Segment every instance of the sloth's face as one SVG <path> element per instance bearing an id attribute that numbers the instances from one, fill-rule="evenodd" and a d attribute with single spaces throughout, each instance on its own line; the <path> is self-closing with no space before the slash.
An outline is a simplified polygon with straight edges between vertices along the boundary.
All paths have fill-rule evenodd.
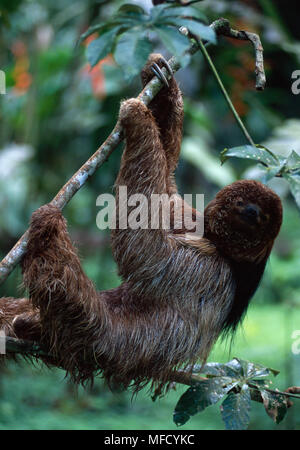
<path id="1" fill-rule="evenodd" d="M 253 260 L 257 257 L 262 258 L 270 249 L 279 231 L 282 220 L 282 208 L 280 198 L 270 189 L 264 185 L 253 180 L 242 180 L 231 184 L 222 189 L 208 206 L 205 213 L 206 218 L 205 223 L 206 228 L 205 232 L 205 236 L 212 240 L 220 250 L 235 259 L 243 259 L 247 258 Z"/>
<path id="2" fill-rule="evenodd" d="M 249 201 L 248 199 L 243 199 L 242 197 L 238 197 L 232 202 L 231 209 L 231 217 L 232 225 L 233 229 L 253 233 L 258 233 L 269 226 L 272 215 L 268 212 L 263 210 L 263 208 L 256 202 Z"/>

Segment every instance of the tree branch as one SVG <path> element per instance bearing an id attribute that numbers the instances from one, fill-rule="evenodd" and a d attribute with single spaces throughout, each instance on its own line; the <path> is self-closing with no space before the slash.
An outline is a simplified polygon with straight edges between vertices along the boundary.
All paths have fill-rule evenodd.
<path id="1" fill-rule="evenodd" d="M 39 343 L 31 341 L 24 340 L 11 337 L 8 336 L 4 337 L 0 336 L 0 342 L 4 339 L 4 345 L 1 345 L 1 348 L 5 348 L 5 353 L 17 353 L 24 354 L 37 357 L 40 356 L 48 356 L 47 352 L 41 347 Z"/>
<path id="2" fill-rule="evenodd" d="M 0 344 L 3 339 L 5 340 L 4 347 L 2 344 L 0 347 L 5 349 L 5 353 L 21 354 L 25 356 L 33 357 L 37 358 L 42 357 L 51 357 L 51 355 L 37 342 L 30 341 L 8 337 L 0 337 Z M 192 386 L 202 381 L 208 380 L 210 378 L 199 376 L 198 374 L 192 373 L 182 370 L 173 371 L 169 378 L 169 382 L 182 384 L 188 386 Z M 265 390 L 274 394 L 282 395 L 288 398 L 300 398 L 300 387 L 292 386 L 294 387 L 287 388 L 284 392 L 282 391 L 275 390 L 264 387 Z M 263 400 L 256 385 L 249 383 L 249 387 L 251 388 L 251 399 L 258 402 L 263 403 Z M 293 405 L 289 399 L 289 407 Z M 157 397 L 160 393 L 159 389 L 156 395 Z"/>
<path id="3" fill-rule="evenodd" d="M 256 90 L 264 90 L 266 82 L 266 78 L 264 68 L 263 49 L 260 38 L 257 34 L 246 31 L 240 31 L 231 29 L 229 19 L 221 18 L 216 21 L 218 26 L 215 29 L 217 35 L 221 35 L 232 38 L 240 40 L 250 41 L 253 45 L 255 52 L 256 70 L 255 68 L 256 78 Z M 210 25 L 213 26 L 215 22 Z"/>

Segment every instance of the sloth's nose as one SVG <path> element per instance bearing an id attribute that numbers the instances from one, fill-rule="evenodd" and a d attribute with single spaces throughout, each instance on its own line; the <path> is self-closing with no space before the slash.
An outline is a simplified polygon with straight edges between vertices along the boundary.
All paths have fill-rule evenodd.
<path id="1" fill-rule="evenodd" d="M 256 224 L 258 221 L 258 220 L 260 213 L 260 209 L 257 205 L 253 204 L 248 204 L 244 209 L 242 215 L 243 215 L 245 220 L 248 222 L 252 224 Z"/>

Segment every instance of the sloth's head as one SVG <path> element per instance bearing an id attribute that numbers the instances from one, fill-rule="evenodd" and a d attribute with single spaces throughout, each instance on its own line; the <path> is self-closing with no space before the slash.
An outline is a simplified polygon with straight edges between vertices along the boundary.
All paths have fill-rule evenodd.
<path id="1" fill-rule="evenodd" d="M 205 211 L 205 236 L 214 242 L 218 249 L 227 256 L 238 261 L 248 261 L 259 262 L 267 258 L 271 250 L 274 240 L 278 234 L 282 221 L 282 207 L 280 199 L 271 189 L 259 182 L 252 180 L 242 180 L 231 184 L 222 189 L 216 196 L 214 200 L 208 205 Z"/>

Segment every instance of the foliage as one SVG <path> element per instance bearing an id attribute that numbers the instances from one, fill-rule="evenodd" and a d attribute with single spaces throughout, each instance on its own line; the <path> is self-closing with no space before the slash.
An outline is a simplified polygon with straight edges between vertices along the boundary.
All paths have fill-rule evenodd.
<path id="1" fill-rule="evenodd" d="M 225 149 L 221 154 L 221 161 L 223 162 L 230 157 L 235 157 L 255 160 L 262 165 L 263 174 L 262 181 L 266 183 L 275 177 L 282 177 L 288 181 L 291 192 L 292 193 L 299 208 L 300 208 L 300 155 L 293 150 L 287 157 L 274 154 L 268 149 L 258 145 L 255 147 L 248 145 L 244 146 L 236 147 L 229 149 Z"/>
<path id="2" fill-rule="evenodd" d="M 2 23 L 6 26 L 9 26 L 9 14 L 16 10 L 19 6 L 20 5 L 22 0 L 3 0 L 1 1 L 0 14 L 0 25 L 1 27 Z"/>
<path id="3" fill-rule="evenodd" d="M 182 425 L 188 421 L 190 417 L 223 399 L 221 406 L 221 415 L 225 425 L 226 429 L 236 430 L 247 429 L 250 422 L 251 400 L 262 401 L 268 414 L 276 423 L 280 423 L 283 419 L 287 411 L 288 406 L 286 396 L 280 394 L 267 388 L 271 382 L 267 379 L 262 379 L 272 374 L 276 376 L 278 371 L 250 362 L 242 360 L 238 358 L 237 357 L 225 364 L 217 363 L 207 363 L 204 367 L 200 367 L 199 371 L 208 377 L 204 379 L 194 380 L 191 386 L 180 398 L 175 408 L 173 420 L 178 425 Z"/>
<path id="4" fill-rule="evenodd" d="M 187 52 L 190 46 L 189 39 L 177 30 L 182 26 L 187 26 L 192 33 L 211 43 L 216 41 L 214 30 L 201 22 L 207 18 L 195 7 L 186 7 L 163 5 L 154 6 L 148 14 L 140 5 L 126 4 L 121 6 L 108 22 L 93 25 L 81 36 L 80 42 L 97 32 L 98 37 L 90 43 L 87 49 L 87 59 L 93 67 L 108 54 L 112 53 L 116 61 L 123 70 L 127 81 L 139 73 L 153 49 L 153 40 L 149 38 L 153 32 L 171 53 L 179 58 L 183 66 L 187 65 L 190 60 L 190 56 Z"/>

